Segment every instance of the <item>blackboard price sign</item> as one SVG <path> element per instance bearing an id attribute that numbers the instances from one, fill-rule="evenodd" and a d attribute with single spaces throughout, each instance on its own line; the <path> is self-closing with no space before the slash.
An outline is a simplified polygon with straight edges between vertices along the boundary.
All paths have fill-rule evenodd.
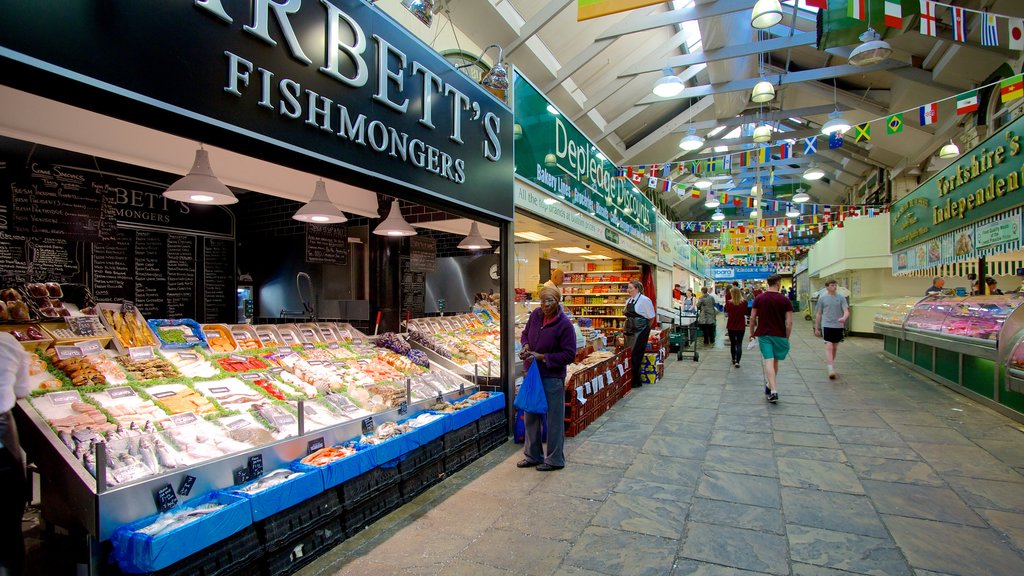
<path id="1" fill-rule="evenodd" d="M 398 415 L 406 415 L 408 412 L 408 402 L 404 401 L 399 405 L 398 411 Z"/>
<path id="2" fill-rule="evenodd" d="M 362 420 L 362 432 L 364 435 L 372 433 L 374 430 L 374 424 L 372 416 L 368 416 Z"/>
<path id="3" fill-rule="evenodd" d="M 348 235 L 346 226 L 332 225 L 322 225 L 307 223 L 306 228 L 306 239 L 305 262 L 310 263 L 333 264 L 343 266 L 347 265 L 348 253 Z"/>
<path id="4" fill-rule="evenodd" d="M 325 441 L 324 437 L 319 437 L 308 442 L 307 447 L 307 455 L 313 454 L 315 452 L 325 447 Z"/>
<path id="5" fill-rule="evenodd" d="M 253 478 L 257 478 L 263 475 L 264 470 L 263 463 L 263 458 L 262 454 L 256 454 L 248 458 L 248 467 Z"/>
<path id="6" fill-rule="evenodd" d="M 188 496 L 190 492 L 196 481 L 196 477 L 190 475 L 186 475 L 182 480 L 179 486 L 177 493 L 182 496 Z"/>
<path id="7" fill-rule="evenodd" d="M 240 468 L 233 471 L 234 486 L 240 485 L 254 479 L 250 470 L 247 466 L 246 468 Z"/>
<path id="8" fill-rule="evenodd" d="M 438 391 L 437 397 L 436 398 L 436 402 L 439 403 L 443 403 L 444 401 L 442 392 Z"/>
<path id="9" fill-rule="evenodd" d="M 158 511 L 165 512 L 169 510 L 178 504 L 178 500 L 174 490 L 171 484 L 166 484 L 158 488 L 154 493 L 154 498 Z"/>

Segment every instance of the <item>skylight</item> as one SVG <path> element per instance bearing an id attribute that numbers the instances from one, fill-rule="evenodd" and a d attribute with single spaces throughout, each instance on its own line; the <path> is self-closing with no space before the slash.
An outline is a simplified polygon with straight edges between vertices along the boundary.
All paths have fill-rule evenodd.
<path id="1" fill-rule="evenodd" d="M 715 128 L 708 132 L 708 137 L 714 137 L 726 128 L 725 126 L 719 126 Z"/>
<path id="2" fill-rule="evenodd" d="M 725 140 L 730 139 L 735 139 L 740 137 L 742 132 L 742 126 L 736 126 L 721 139 Z"/>

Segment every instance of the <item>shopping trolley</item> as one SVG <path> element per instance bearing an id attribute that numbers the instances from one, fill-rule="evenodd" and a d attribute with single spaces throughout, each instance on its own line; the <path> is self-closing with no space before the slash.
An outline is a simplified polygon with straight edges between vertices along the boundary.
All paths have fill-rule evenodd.
<path id="1" fill-rule="evenodd" d="M 690 354 L 695 362 L 699 360 L 699 354 L 697 350 L 697 314 L 695 311 L 691 313 L 684 312 L 682 308 L 676 308 L 676 316 L 673 320 L 673 325 L 669 337 L 670 351 L 674 350 L 677 355 L 677 360 L 682 360 L 685 354 Z"/>

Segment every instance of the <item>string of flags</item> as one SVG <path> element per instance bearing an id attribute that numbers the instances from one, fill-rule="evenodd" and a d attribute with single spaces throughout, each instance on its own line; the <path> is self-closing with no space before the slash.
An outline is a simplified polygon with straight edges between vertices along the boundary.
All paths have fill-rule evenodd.
<path id="1" fill-rule="evenodd" d="M 684 233 L 693 232 L 715 233 L 736 228 L 742 234 L 745 227 L 783 227 L 792 234 L 807 235 L 836 227 L 842 228 L 846 218 L 860 216 L 874 217 L 889 211 L 889 205 L 838 205 L 835 210 L 829 205 L 813 205 L 811 214 L 794 217 L 778 217 L 757 219 L 758 225 L 753 225 L 752 220 L 747 218 L 717 221 L 702 220 L 698 221 L 681 221 L 674 224 L 677 229 Z"/>
<path id="2" fill-rule="evenodd" d="M 920 34 L 937 37 L 937 26 L 938 18 L 936 12 L 936 7 L 940 6 L 951 11 L 952 40 L 959 42 L 967 42 L 967 14 L 972 13 L 981 14 L 981 46 L 1000 46 L 999 21 L 1006 21 L 1008 45 L 1009 50 L 1024 50 L 1024 19 L 973 9 L 965 8 L 931 0 L 919 0 L 920 6 Z M 886 14 L 888 20 L 889 4 L 900 5 L 897 0 L 886 0 Z M 857 4 L 856 0 L 850 4 Z"/>

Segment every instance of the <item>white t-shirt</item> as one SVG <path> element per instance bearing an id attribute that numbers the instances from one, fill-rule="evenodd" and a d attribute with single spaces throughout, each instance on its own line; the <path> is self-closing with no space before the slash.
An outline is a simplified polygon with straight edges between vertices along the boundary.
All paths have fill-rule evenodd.
<path id="1" fill-rule="evenodd" d="M 635 298 L 628 299 L 626 303 L 634 302 L 634 309 L 636 313 L 645 318 L 649 319 L 654 318 L 656 314 L 653 303 L 650 298 L 642 294 L 638 294 Z"/>
<path id="2" fill-rule="evenodd" d="M 29 374 L 28 370 L 29 364 L 27 354 L 22 344 L 9 334 L 0 332 L 0 413 L 4 413 L 13 409 L 17 398 L 26 397 L 30 391 Z"/>

